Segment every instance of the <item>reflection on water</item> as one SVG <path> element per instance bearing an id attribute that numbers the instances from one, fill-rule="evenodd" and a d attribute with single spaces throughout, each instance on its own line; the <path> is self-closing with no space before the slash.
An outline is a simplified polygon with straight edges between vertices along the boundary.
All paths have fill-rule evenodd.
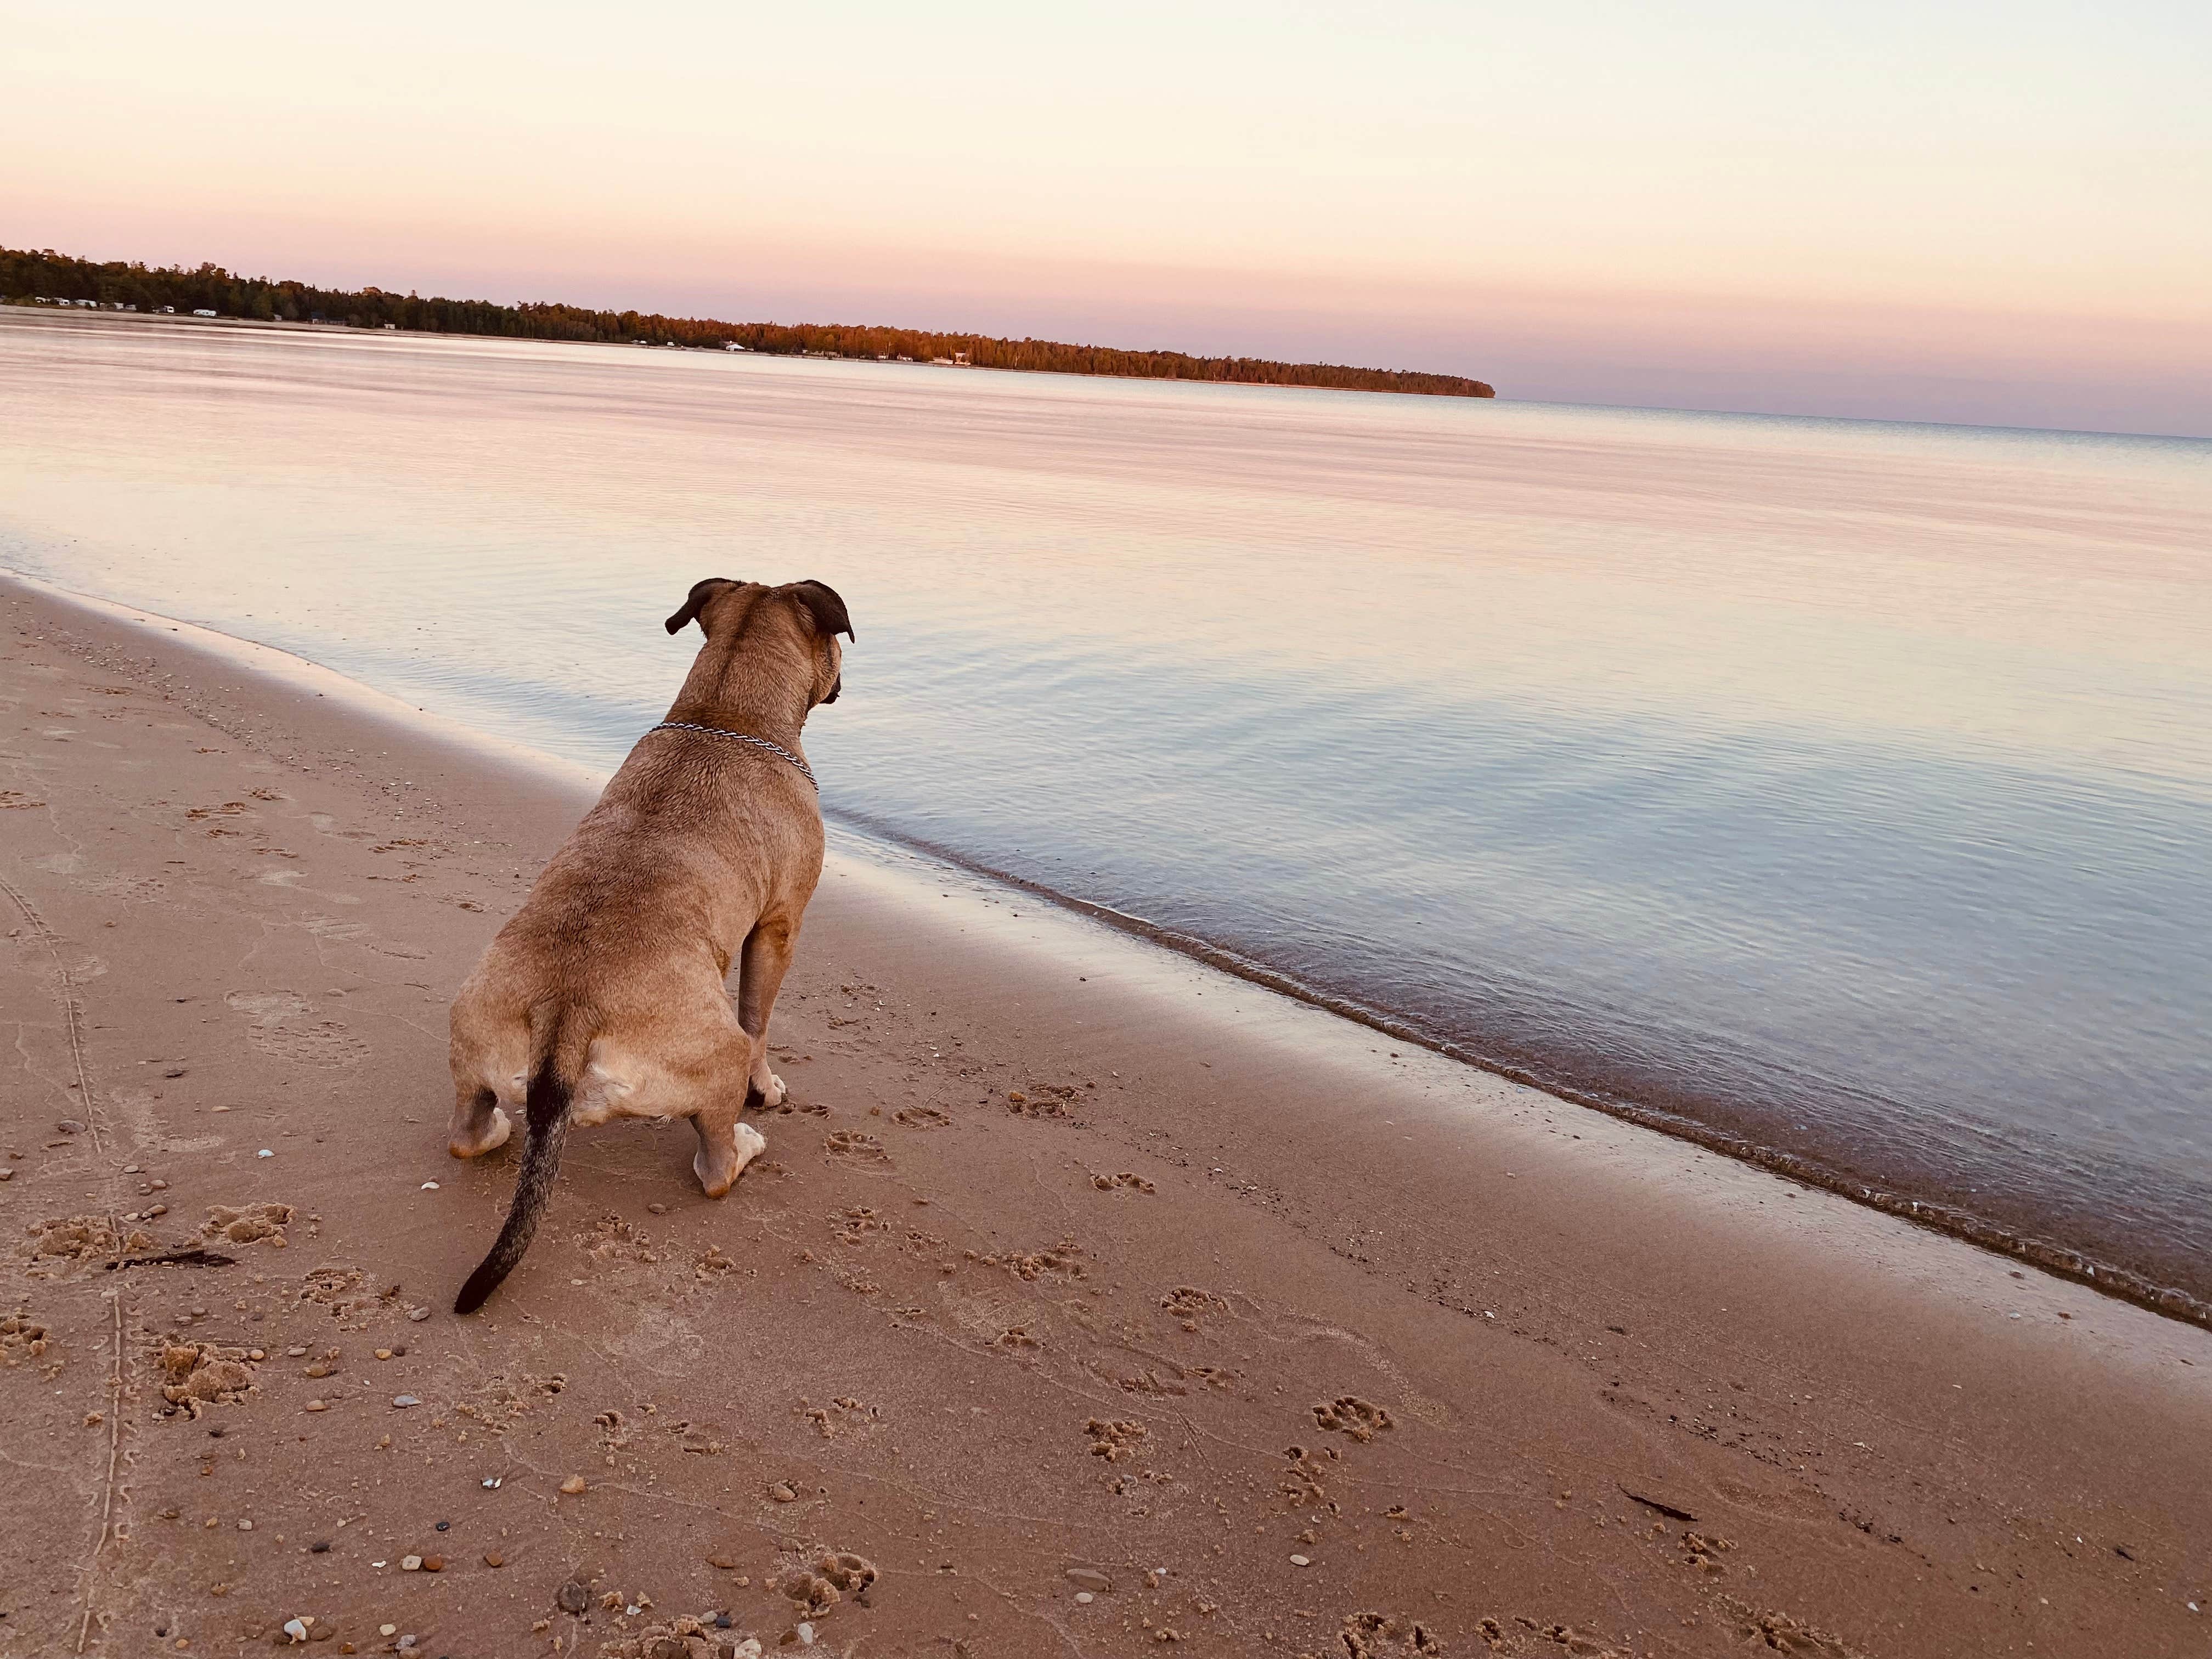
<path id="1" fill-rule="evenodd" d="M 1207 941 L 1490 1060 L 1720 1125 L 1912 1194 L 1944 1199 L 2212 1295 L 2212 446 L 2199 442 L 1592 410 L 491 343 L 219 331 L 0 314 L 0 562 L 289 647 L 417 702 L 574 757 L 610 764 L 667 701 L 689 654 L 658 623 L 697 576 L 822 577 L 846 594 L 860 628 L 842 700 L 808 736 L 830 811 Z"/>

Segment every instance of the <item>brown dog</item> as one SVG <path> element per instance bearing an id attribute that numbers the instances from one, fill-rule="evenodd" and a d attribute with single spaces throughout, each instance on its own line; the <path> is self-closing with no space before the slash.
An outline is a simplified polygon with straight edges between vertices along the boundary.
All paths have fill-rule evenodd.
<path id="1" fill-rule="evenodd" d="M 854 635 L 843 600 L 818 581 L 775 586 L 717 578 L 699 582 L 665 627 L 673 635 L 696 618 L 707 638 L 664 724 L 644 736 L 460 988 L 452 1012 L 450 1060 L 457 1094 L 448 1148 L 458 1158 L 477 1157 L 504 1144 L 518 1110 L 527 1124 L 514 1196 L 498 1241 L 459 1293 L 456 1312 L 476 1310 L 520 1261 L 546 1206 L 568 1128 L 621 1116 L 690 1118 L 699 1141 L 693 1167 L 708 1196 L 721 1197 L 767 1143 L 739 1115 L 751 1103 L 781 1104 L 786 1091 L 767 1063 L 767 1024 L 823 860 L 823 834 L 815 787 L 798 745 L 811 708 L 836 700 L 842 687 L 842 635 Z M 724 981 L 733 960 L 740 965 L 738 1006 L 733 1014 Z"/>

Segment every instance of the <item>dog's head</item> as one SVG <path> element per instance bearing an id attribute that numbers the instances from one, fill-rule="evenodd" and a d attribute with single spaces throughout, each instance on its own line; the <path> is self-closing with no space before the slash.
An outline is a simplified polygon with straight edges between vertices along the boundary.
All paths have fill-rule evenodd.
<path id="1" fill-rule="evenodd" d="M 808 706 L 836 702 L 842 691 L 842 646 L 837 636 L 857 637 L 844 602 L 836 591 L 820 581 L 811 580 L 775 586 L 719 577 L 696 582 L 681 607 L 665 621 L 666 630 L 672 635 L 696 620 L 711 643 L 750 631 L 766 614 L 789 623 L 806 643 L 816 671 Z"/>

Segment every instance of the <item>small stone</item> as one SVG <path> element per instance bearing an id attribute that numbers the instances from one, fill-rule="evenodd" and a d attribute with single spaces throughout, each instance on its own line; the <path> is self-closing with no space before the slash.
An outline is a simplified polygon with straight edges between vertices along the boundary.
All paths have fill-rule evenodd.
<path id="1" fill-rule="evenodd" d="M 813 1626 L 809 1622 L 800 1622 L 796 1628 L 801 1646 L 811 1646 L 815 1643 L 816 1636 Z"/>
<path id="2" fill-rule="evenodd" d="M 323 1413 L 329 1409 L 326 1401 L 318 1398 L 307 1401 L 303 1409 L 308 1413 Z"/>
<path id="3" fill-rule="evenodd" d="M 407 1394 L 401 1394 L 392 1397 L 392 1405 L 396 1408 L 403 1409 L 418 1406 L 422 1403 L 418 1397 Z"/>
<path id="4" fill-rule="evenodd" d="M 275 1154 L 272 1149 L 259 1149 L 257 1152 L 257 1157 L 264 1158 L 273 1158 Z"/>
<path id="5" fill-rule="evenodd" d="M 1085 1590 L 1077 1592 L 1073 1599 L 1079 1605 L 1090 1605 L 1095 1599 L 1092 1592 Z"/>
<path id="6" fill-rule="evenodd" d="M 450 1524 L 448 1521 L 441 1520 L 434 1523 L 434 1529 L 441 1532 L 444 1532 L 449 1529 Z"/>
<path id="7" fill-rule="evenodd" d="M 237 1522 L 237 1529 L 242 1532 L 248 1532 L 253 1530 L 253 1523 L 251 1520 L 242 1519 Z"/>
<path id="8" fill-rule="evenodd" d="M 308 1638 L 308 1628 L 306 1621 L 297 1617 L 286 1620 L 283 1627 L 283 1632 L 295 1644 L 306 1642 Z"/>
<path id="9" fill-rule="evenodd" d="M 502 1567 L 504 1564 L 503 1555 L 497 1552 L 488 1552 L 483 1556 L 483 1564 L 488 1567 L 495 1569 Z"/>
<path id="10" fill-rule="evenodd" d="M 655 1201 L 648 1204 L 647 1207 L 648 1212 L 656 1215 L 662 1215 L 666 1213 L 667 1207 L 665 1203 Z"/>
<path id="11" fill-rule="evenodd" d="M 248 1350 L 247 1357 L 250 1360 L 258 1363 L 266 1359 L 266 1352 L 258 1347 Z"/>
<path id="12" fill-rule="evenodd" d="M 401 1571 L 411 1572 L 420 1571 L 424 1564 L 422 1556 L 410 1554 L 403 1557 L 400 1564 Z"/>
<path id="13" fill-rule="evenodd" d="M 586 1484 L 581 1474 L 572 1474 L 562 1481 L 559 1490 L 562 1493 L 573 1496 L 582 1494 L 586 1489 Z"/>
<path id="14" fill-rule="evenodd" d="M 1111 1580 L 1105 1573 L 1091 1569 L 1078 1567 L 1066 1570 L 1064 1577 L 1079 1589 L 1097 1593 L 1104 1593 L 1111 1589 Z"/>
<path id="15" fill-rule="evenodd" d="M 124 1165 L 123 1173 L 136 1174 L 143 1172 L 140 1165 L 134 1164 Z"/>
<path id="16" fill-rule="evenodd" d="M 1293 1553 L 1289 1558 L 1290 1563 L 1295 1566 L 1304 1567 L 1310 1565 L 1310 1558 L 1304 1555 Z"/>
<path id="17" fill-rule="evenodd" d="M 588 1608 L 591 1598 L 588 1586 L 579 1581 L 572 1579 L 562 1586 L 556 1593 L 556 1603 L 562 1611 L 574 1614 L 581 1614 Z"/>
<path id="18" fill-rule="evenodd" d="M 332 1375 L 337 1367 L 328 1360 L 317 1360 L 305 1368 L 303 1374 L 310 1379 L 320 1379 Z"/>
<path id="19" fill-rule="evenodd" d="M 165 1204 L 155 1204 L 143 1212 L 147 1218 L 155 1218 L 168 1213 L 168 1206 Z M 0 1171 L 0 1176 L 4 1176 L 5 1171 Z"/>
<path id="20" fill-rule="evenodd" d="M 380 1626 L 380 1635 L 386 1638 L 389 1638 L 397 1634 L 397 1626 L 389 1623 Z"/>
<path id="21" fill-rule="evenodd" d="M 374 1351 L 374 1357 L 380 1361 L 387 1360 L 392 1358 L 392 1351 L 387 1348 L 379 1348 Z"/>
<path id="22" fill-rule="evenodd" d="M 705 1558 L 707 1565 L 725 1571 L 733 1571 L 738 1564 L 736 1559 L 726 1552 L 715 1551 L 708 1553 Z"/>
<path id="23" fill-rule="evenodd" d="M 426 1305 L 409 1309 L 407 1315 L 409 1321 L 418 1322 L 428 1320 L 431 1315 L 431 1309 Z"/>
<path id="24" fill-rule="evenodd" d="M 287 1349 L 287 1357 L 295 1358 L 305 1357 L 308 1351 L 305 1346 L 294 1346 Z"/>
<path id="25" fill-rule="evenodd" d="M 442 1555 L 433 1554 L 422 1558 L 421 1565 L 422 1571 L 434 1573 L 442 1571 L 446 1564 Z"/>
<path id="26" fill-rule="evenodd" d="M 787 1483 L 779 1482 L 770 1486 L 769 1494 L 774 1502 L 783 1504 L 797 1501 L 798 1492 Z"/>
<path id="27" fill-rule="evenodd" d="M 427 1181 L 422 1184 L 420 1190 L 435 1191 L 440 1189 L 439 1183 L 434 1181 Z"/>
<path id="28" fill-rule="evenodd" d="M 320 1554 L 328 1553 L 331 1547 L 330 1540 L 318 1540 L 310 1546 L 312 1553 Z"/>

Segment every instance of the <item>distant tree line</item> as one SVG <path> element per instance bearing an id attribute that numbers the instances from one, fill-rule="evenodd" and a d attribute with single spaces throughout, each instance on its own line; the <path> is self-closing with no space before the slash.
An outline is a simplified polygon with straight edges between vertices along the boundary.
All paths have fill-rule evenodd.
<path id="1" fill-rule="evenodd" d="M 305 283 L 240 276 L 208 263 L 192 270 L 120 262 L 95 263 L 44 251 L 0 249 L 0 299 L 11 303 L 88 301 L 145 312 L 208 310 L 227 318 L 569 341 L 718 348 L 731 344 L 760 353 L 931 362 L 963 361 L 981 368 L 1139 378 L 1279 385 L 1479 398 L 1495 395 L 1485 381 L 1440 374 L 1120 349 L 868 325 L 744 324 L 542 302 L 510 305 L 390 293 L 373 287 L 354 291 L 319 289 Z"/>

